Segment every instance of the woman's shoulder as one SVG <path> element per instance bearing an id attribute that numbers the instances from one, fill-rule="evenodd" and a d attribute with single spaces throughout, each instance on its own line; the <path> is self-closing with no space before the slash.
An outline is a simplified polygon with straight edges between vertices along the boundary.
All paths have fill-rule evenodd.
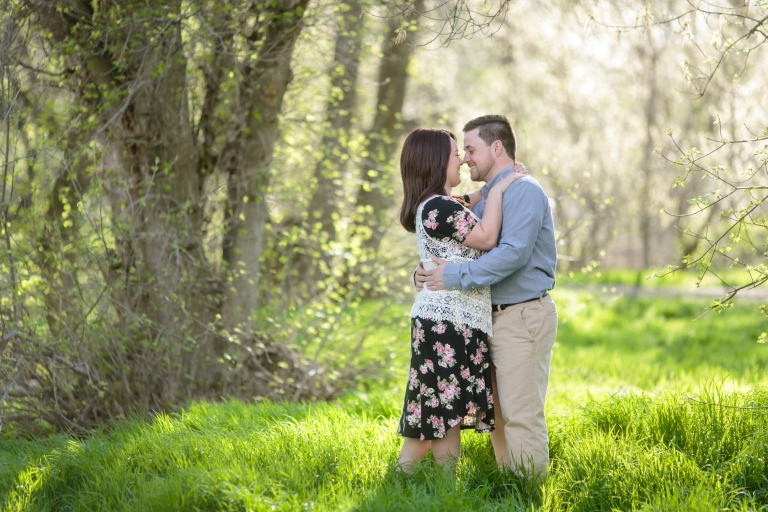
<path id="1" fill-rule="evenodd" d="M 436 195 L 429 198 L 423 203 L 424 207 L 424 211 L 430 209 L 451 210 L 459 209 L 463 207 L 461 203 L 452 197 L 443 195 Z"/>

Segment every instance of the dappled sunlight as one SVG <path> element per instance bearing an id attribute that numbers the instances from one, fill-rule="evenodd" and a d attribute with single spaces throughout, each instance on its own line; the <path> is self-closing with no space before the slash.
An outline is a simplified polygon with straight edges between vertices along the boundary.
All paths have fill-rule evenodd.
<path id="1" fill-rule="evenodd" d="M 768 512 L 768 310 L 768 134 L 767 119 L 768 2 L 589 0 L 566 2 L 431 0 L 80 2 L 0 0 L 0 431 L 0 512 L 289 511 L 660 511 L 717 510 Z M 417 464 L 398 467 L 402 424 L 432 425 L 438 438 L 454 425 L 505 428 L 510 447 L 551 466 L 544 482 L 498 468 L 490 436 L 465 429 L 456 463 L 443 465 L 441 440 Z M 439 324 L 410 329 L 420 259 L 430 269 L 429 290 L 418 294 L 416 315 Z M 429 263 L 430 255 L 466 265 L 459 272 Z M 528 175 L 516 184 L 497 179 L 514 167 Z M 416 219 L 434 194 L 445 207 Z M 466 293 L 438 294 L 456 276 Z M 496 340 L 491 339 L 490 295 L 496 300 Z M 428 143 L 411 146 L 409 134 L 431 133 Z M 546 428 L 540 420 L 547 368 Z M 499 403 L 505 414 L 481 415 Z M 490 383 L 494 356 L 500 376 Z M 455 455 L 455 430 L 446 432 Z"/>

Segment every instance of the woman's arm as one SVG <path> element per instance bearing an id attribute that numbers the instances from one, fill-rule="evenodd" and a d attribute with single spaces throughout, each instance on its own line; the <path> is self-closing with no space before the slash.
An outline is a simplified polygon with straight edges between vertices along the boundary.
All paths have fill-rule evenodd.
<path id="1" fill-rule="evenodd" d="M 513 173 L 508 176 L 503 178 L 489 191 L 482 220 L 474 226 L 463 242 L 466 246 L 486 251 L 496 247 L 500 235 L 502 219 L 502 208 L 503 192 L 516 180 L 526 175 L 518 173 Z"/>

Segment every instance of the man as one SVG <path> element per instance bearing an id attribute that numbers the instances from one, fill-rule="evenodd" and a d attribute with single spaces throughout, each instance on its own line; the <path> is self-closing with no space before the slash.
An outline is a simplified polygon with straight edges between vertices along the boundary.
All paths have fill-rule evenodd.
<path id="1" fill-rule="evenodd" d="M 417 287 L 425 285 L 431 290 L 454 289 L 468 290 L 490 285 L 493 305 L 493 336 L 490 342 L 491 359 L 495 367 L 494 384 L 496 430 L 490 435 L 499 467 L 509 467 L 520 474 L 544 478 L 549 464 L 548 437 L 544 409 L 552 350 L 557 331 L 557 310 L 549 292 L 555 285 L 556 248 L 553 222 L 548 198 L 539 184 L 531 177 L 524 177 L 512 184 L 503 196 L 503 224 L 498 246 L 477 260 L 461 264 L 450 264 L 433 257 L 439 266 L 426 273 L 420 265 L 416 275 Z M 482 198 L 472 210 L 481 218 L 488 192 L 498 180 L 515 171 L 516 138 L 508 120 L 501 115 L 487 115 L 472 120 L 463 127 L 465 150 L 464 163 L 469 164 L 471 180 L 487 182 L 481 190 Z"/>

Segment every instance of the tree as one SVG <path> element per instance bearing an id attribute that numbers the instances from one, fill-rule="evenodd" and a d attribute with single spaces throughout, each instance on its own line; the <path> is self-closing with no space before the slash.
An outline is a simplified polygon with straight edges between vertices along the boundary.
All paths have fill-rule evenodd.
<path id="1" fill-rule="evenodd" d="M 262 192 L 269 182 L 269 170 L 283 94 L 290 80 L 291 53 L 308 0 L 221 6 L 211 3 L 187 5 L 177 1 L 99 5 L 79 1 L 7 3 L 4 76 L 5 112 L 27 117 L 29 124 L 18 124 L 17 137 L 28 155 L 45 155 L 44 149 L 33 147 L 42 136 L 57 140 L 49 149 L 58 164 L 47 201 L 38 203 L 19 224 L 3 222 L 6 247 L 3 264 L 17 269 L 13 255 L 26 252 L 30 233 L 36 239 L 39 258 L 25 261 L 25 289 L 32 294 L 37 274 L 43 279 L 48 332 L 40 332 L 31 316 L 32 296 L 12 314 L 17 324 L 3 328 L 4 348 L 11 348 L 14 362 L 4 383 L 6 396 L 15 389 L 27 389 L 10 408 L 35 406 L 51 424 L 82 425 L 130 409 L 162 408 L 188 397 L 226 391 L 229 369 L 224 356 L 240 349 L 219 332 L 220 327 L 246 326 L 255 307 L 259 252 L 266 210 Z M 229 173 L 232 203 L 226 235 L 223 278 L 204 242 L 209 221 L 206 180 L 221 167 Z M 6 163 L 3 184 L 3 221 L 13 209 L 24 212 L 12 185 L 20 183 Z M 215 105 L 230 93 L 228 74 L 238 75 L 237 116 L 231 120 Z M 203 94 L 197 95 L 195 62 L 208 62 Z M 45 229 L 39 232 L 33 210 L 44 210 Z M 3 132 L 8 141 L 15 126 L 6 121 Z M 26 159 L 29 175 L 34 175 L 35 158 Z M 215 134 L 226 120 L 226 141 Z M 103 222 L 103 202 L 109 206 L 109 223 Z M 33 177 L 26 186 L 37 186 Z"/>
<path id="2" fill-rule="evenodd" d="M 717 188 L 688 199 L 688 207 L 672 215 L 678 218 L 704 221 L 693 227 L 685 227 L 684 232 L 692 241 L 680 265 L 670 265 L 661 275 L 696 266 L 699 272 L 699 284 L 707 274 L 714 274 L 728 289 L 725 295 L 711 304 L 709 309 L 718 311 L 731 306 L 735 297 L 740 291 L 760 286 L 768 280 L 766 261 L 768 251 L 759 234 L 768 226 L 760 209 L 767 197 L 759 191 L 768 187 L 764 184 L 768 150 L 768 127 L 761 131 L 748 129 L 748 117 L 742 120 L 746 137 L 736 137 L 736 113 L 731 103 L 730 134 L 726 134 L 721 118 L 714 120 L 719 129 L 715 137 L 708 137 L 707 151 L 681 145 L 672 128 L 668 130 L 674 157 L 662 147 L 657 150 L 665 160 L 684 169 L 676 179 L 674 187 L 681 187 L 699 177 Z M 755 51 L 768 41 L 768 6 L 737 4 L 726 6 L 710 3 L 690 5 L 679 14 L 670 13 L 659 18 L 657 23 L 678 23 L 684 35 L 705 62 L 686 60 L 682 68 L 684 77 L 691 85 L 698 97 L 710 94 L 713 86 L 718 90 L 718 74 L 727 74 L 735 85 L 747 72 L 748 59 L 756 60 Z M 697 26 L 692 16 L 705 21 L 720 19 L 720 27 L 712 33 Z M 742 268 L 742 277 L 725 277 L 720 274 L 724 268 Z M 717 54 L 711 58 L 700 41 L 707 36 Z M 726 150 L 725 163 L 717 163 L 718 154 Z M 768 314 L 767 310 L 761 306 L 761 312 Z"/>
<path id="3" fill-rule="evenodd" d="M 267 329 L 256 318 L 269 314 L 259 300 L 264 242 L 270 221 L 269 194 L 275 182 L 273 166 L 284 99 L 292 80 L 293 50 L 307 20 L 318 22 L 326 7 L 318 4 L 307 18 L 308 0 L 227 3 L 135 0 L 109 4 L 75 0 L 49 2 L 4 0 L 2 54 L 3 168 L 0 194 L 2 291 L 0 298 L 3 415 L 6 419 L 40 417 L 54 427 L 79 428 L 122 413 L 165 409 L 188 398 L 243 393 L 294 392 L 298 378 L 303 379 L 295 398 L 310 389 L 302 373 L 306 365 L 289 344 L 260 337 Z M 417 5 L 387 3 L 376 7 L 376 14 L 391 20 L 387 42 L 375 125 L 364 149 L 373 155 L 365 171 L 370 187 L 361 192 L 361 205 L 374 205 L 377 220 L 389 205 L 366 196 L 387 169 L 397 141 L 410 47 L 403 42 L 412 27 L 404 15 L 431 13 L 437 25 L 442 15 Z M 326 107 L 330 130 L 322 143 L 328 147 L 315 173 L 318 186 L 312 211 L 320 208 L 321 229 L 328 241 L 337 237 L 333 201 L 322 204 L 334 175 L 324 171 L 341 163 L 340 149 L 351 128 L 343 110 L 354 111 L 363 3 L 355 1 L 337 16 L 343 26 L 337 41 L 336 60 L 332 82 L 334 98 Z M 476 13 L 467 2 L 456 1 L 451 19 Z"/>

